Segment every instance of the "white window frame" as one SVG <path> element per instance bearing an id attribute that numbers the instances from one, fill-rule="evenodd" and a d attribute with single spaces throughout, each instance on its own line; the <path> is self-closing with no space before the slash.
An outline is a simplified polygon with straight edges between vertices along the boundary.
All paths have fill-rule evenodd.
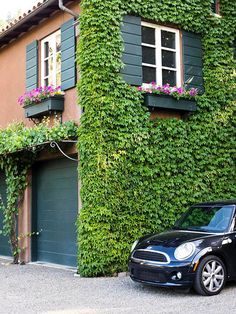
<path id="1" fill-rule="evenodd" d="M 61 30 L 59 30 L 53 33 L 41 40 L 41 86 L 45 86 L 45 80 L 50 77 L 50 68 L 47 76 L 45 76 L 45 61 L 49 59 L 52 55 L 53 59 L 53 63 L 52 82 L 49 82 L 48 85 L 54 85 L 55 88 L 57 84 L 56 80 L 57 78 L 57 72 L 58 74 L 57 67 L 57 57 L 58 53 L 56 50 L 56 39 L 58 35 L 61 35 Z M 45 55 L 45 48 L 44 50 L 45 44 L 47 42 L 51 43 L 51 47 L 53 48 L 53 53 L 47 57 Z"/>
<path id="2" fill-rule="evenodd" d="M 159 25 L 146 22 L 142 22 L 141 25 L 155 29 L 155 45 L 143 43 L 142 41 L 142 46 L 146 47 L 155 48 L 156 56 L 155 54 L 156 59 L 156 63 L 155 65 L 146 63 L 142 63 L 142 66 L 153 67 L 151 68 L 156 68 L 156 81 L 157 85 L 162 85 L 162 69 L 170 70 L 176 72 L 176 86 L 181 88 L 182 84 L 181 62 L 181 57 L 180 50 L 181 52 L 180 41 L 180 31 L 177 29 Z M 175 33 L 175 41 L 176 47 L 175 49 L 163 47 L 161 45 L 161 30 L 170 32 Z M 162 52 L 161 54 L 162 49 L 167 51 L 171 51 L 176 53 L 176 68 L 171 68 L 163 66 L 162 65 Z M 146 86 L 150 84 L 144 83 L 142 85 Z"/>

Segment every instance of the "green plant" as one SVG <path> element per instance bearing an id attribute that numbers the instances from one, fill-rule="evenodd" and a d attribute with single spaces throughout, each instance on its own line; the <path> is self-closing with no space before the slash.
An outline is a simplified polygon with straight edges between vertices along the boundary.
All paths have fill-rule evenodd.
<path id="1" fill-rule="evenodd" d="M 137 0 L 126 1 L 122 0 L 95 1 L 83 0 L 80 21 L 80 40 L 77 59 L 80 69 L 81 79 L 78 87 L 80 104 L 85 110 L 81 120 L 78 146 L 80 153 L 80 174 L 82 185 L 81 195 L 83 208 L 78 219 L 78 235 L 79 249 L 78 260 L 80 273 L 85 276 L 97 276 L 126 270 L 130 246 L 133 241 L 146 233 L 157 232 L 170 227 L 178 216 L 191 204 L 195 202 L 235 197 L 236 192 L 235 149 L 235 82 L 233 78 L 235 67 L 232 44 L 235 38 L 236 26 L 236 2 L 232 0 L 221 0 L 222 19 L 211 14 L 211 0 L 197 0 L 193 1 L 171 0 L 160 1 L 154 0 L 145 1 Z M 142 103 L 140 95 L 136 89 L 129 86 L 124 82 L 119 73 L 122 66 L 121 58 L 123 47 L 120 26 L 124 14 L 137 14 L 148 20 L 178 25 L 181 29 L 202 34 L 204 51 L 204 77 L 205 93 L 197 98 L 198 111 L 186 120 L 166 119 L 149 120 L 149 113 Z"/>

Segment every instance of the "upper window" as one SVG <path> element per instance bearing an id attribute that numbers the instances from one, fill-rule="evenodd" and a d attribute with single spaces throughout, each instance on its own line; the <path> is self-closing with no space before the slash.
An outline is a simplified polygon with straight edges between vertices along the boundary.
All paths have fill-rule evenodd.
<path id="1" fill-rule="evenodd" d="M 163 85 L 168 83 L 172 86 L 181 86 L 180 47 L 180 37 L 179 30 L 171 28 L 148 23 L 142 21 L 142 59 L 143 79 L 143 83 L 149 83 L 153 81 L 160 85 Z"/>
<path id="2" fill-rule="evenodd" d="M 56 32 L 45 38 L 41 41 L 41 85 L 44 86 L 52 85 L 57 86 L 61 85 L 61 32 L 60 30 Z"/>
<path id="3" fill-rule="evenodd" d="M 218 14 L 220 13 L 220 5 L 219 0 L 211 0 L 211 9 L 213 13 Z"/>

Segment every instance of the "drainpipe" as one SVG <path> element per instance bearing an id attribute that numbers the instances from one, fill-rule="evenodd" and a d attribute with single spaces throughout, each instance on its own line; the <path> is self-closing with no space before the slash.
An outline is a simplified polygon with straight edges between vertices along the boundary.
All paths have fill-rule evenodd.
<path id="1" fill-rule="evenodd" d="M 58 3 L 58 5 L 61 10 L 66 12 L 73 16 L 77 19 L 79 18 L 79 15 L 71 10 L 64 6 L 63 1 L 64 0 L 59 0 Z"/>

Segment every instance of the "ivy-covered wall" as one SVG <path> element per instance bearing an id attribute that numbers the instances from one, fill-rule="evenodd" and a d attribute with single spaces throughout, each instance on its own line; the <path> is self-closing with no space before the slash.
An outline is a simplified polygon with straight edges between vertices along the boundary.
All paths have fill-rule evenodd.
<path id="1" fill-rule="evenodd" d="M 171 226 L 177 217 L 191 204 L 202 201 L 232 198 L 236 198 L 236 181 L 235 160 L 236 146 L 235 91 L 233 51 L 232 45 L 236 32 L 236 0 L 221 0 L 221 18 L 211 15 L 211 0 L 129 0 L 82 0 L 82 6 L 80 40 L 77 58 L 81 73 L 81 78 L 78 89 L 80 104 L 84 109 L 79 132 L 80 170 L 82 185 L 81 195 L 83 207 L 78 218 L 79 270 L 82 275 L 94 276 L 126 270 L 131 243 L 142 235 L 153 232 L 158 232 Z M 197 99 L 198 111 L 186 120 L 168 119 L 159 119 L 151 122 L 149 112 L 142 105 L 142 98 L 135 88 L 129 86 L 124 82 L 119 73 L 122 66 L 121 58 L 123 45 L 120 28 L 124 14 L 136 14 L 145 19 L 157 22 L 176 24 L 182 29 L 202 34 L 204 53 L 204 77 L 205 93 Z"/>

